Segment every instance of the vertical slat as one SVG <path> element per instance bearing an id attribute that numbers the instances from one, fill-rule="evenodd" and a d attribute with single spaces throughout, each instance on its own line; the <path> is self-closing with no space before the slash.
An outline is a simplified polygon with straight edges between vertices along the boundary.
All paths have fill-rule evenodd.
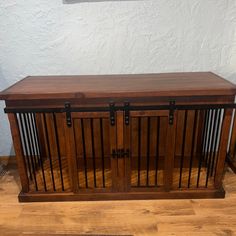
<path id="1" fill-rule="evenodd" d="M 94 131 L 93 122 L 93 118 L 90 118 L 91 133 L 91 137 L 92 151 L 93 167 L 94 184 L 95 189 L 97 187 L 96 180 L 96 170 L 95 155 L 94 140 Z"/>
<path id="2" fill-rule="evenodd" d="M 74 131 L 75 127 L 75 123 L 73 120 L 71 128 L 70 126 L 69 128 L 66 123 L 66 115 L 64 112 L 63 116 L 64 124 L 65 136 L 67 137 L 66 140 L 66 154 L 68 166 L 69 171 L 70 183 L 71 190 L 75 193 L 77 193 L 79 190 L 78 167 L 77 163 L 77 159 L 76 152 L 77 154 L 76 147 Z"/>
<path id="3" fill-rule="evenodd" d="M 103 132 L 103 121 L 101 117 L 100 120 L 100 133 L 101 137 L 100 135 L 101 145 L 101 149 L 102 165 L 102 174 L 103 188 L 107 187 L 106 186 L 105 181 L 104 164 L 104 147 Z"/>
<path id="4" fill-rule="evenodd" d="M 146 158 L 146 186 L 149 186 L 149 171 L 150 155 L 150 117 L 148 117 L 147 120 L 147 143 L 146 156 L 147 160 Z"/>
<path id="5" fill-rule="evenodd" d="M 125 167 L 124 187 L 124 191 L 129 191 L 131 187 L 131 159 L 132 151 L 130 151 L 131 149 L 131 134 L 132 118 L 130 118 L 130 121 L 128 125 L 125 124 L 124 127 L 124 151 L 126 152 L 128 151 L 127 155 L 124 157 Z"/>
<path id="6" fill-rule="evenodd" d="M 183 187 L 182 186 L 182 173 L 184 160 L 185 148 L 185 146 L 186 132 L 187 122 L 188 110 L 183 111 L 185 112 L 184 117 L 183 135 L 182 143 L 181 152 L 180 167 L 180 171 L 179 184 L 179 188 Z"/>
<path id="7" fill-rule="evenodd" d="M 211 109 L 210 112 L 210 117 L 209 121 L 210 123 L 208 135 L 208 143 L 207 150 L 206 161 L 206 165 L 208 168 L 210 156 L 210 152 L 212 141 L 211 137 L 212 135 L 214 122 L 213 118 L 214 120 L 214 113 L 213 111 L 215 110 Z"/>
<path id="8" fill-rule="evenodd" d="M 204 138 L 203 142 L 202 151 L 203 160 L 205 161 L 206 150 L 207 146 L 207 141 L 209 124 L 210 123 L 209 120 L 210 111 L 208 110 L 206 110 L 206 119 L 205 117 L 206 126 L 204 132 Z"/>
<path id="9" fill-rule="evenodd" d="M 43 160 L 47 158 L 46 143 L 44 132 L 46 131 L 44 131 L 43 122 L 43 118 L 42 113 L 37 114 L 36 112 L 35 115 L 36 127 L 38 131 L 38 139 L 40 146 L 39 144 L 41 151 L 40 149 L 42 160 Z"/>
<path id="10" fill-rule="evenodd" d="M 159 145 L 160 141 L 159 143 L 160 135 L 160 118 L 158 115 L 157 120 L 157 127 L 156 134 L 157 132 L 156 147 L 156 151 L 155 166 L 155 186 L 159 185 L 158 184 L 158 169 L 159 153 Z"/>
<path id="11" fill-rule="evenodd" d="M 206 134 L 206 128 L 208 120 L 208 111 L 204 111 L 205 116 L 204 123 L 202 131 L 201 144 L 201 152 L 199 152 L 200 157 L 199 158 L 198 168 L 197 183 L 197 189 L 199 186 L 199 184 L 201 172 L 203 157 L 204 144 L 205 140 L 204 141 Z"/>
<path id="12" fill-rule="evenodd" d="M 175 112 L 174 115 L 174 121 L 172 125 L 168 125 L 167 132 L 166 147 L 166 151 L 164 167 L 164 183 L 165 189 L 166 191 L 170 191 L 172 187 L 173 179 L 174 166 L 175 146 L 175 138 L 176 130 L 177 116 L 177 112 Z"/>
<path id="13" fill-rule="evenodd" d="M 36 176 L 36 172 L 38 168 L 38 162 L 36 152 L 35 146 L 33 133 L 32 130 L 30 115 L 29 113 L 26 113 L 27 126 L 29 137 L 28 135 L 29 139 L 30 151 L 31 151 L 32 157 L 34 161 L 34 168 L 35 174 Z M 37 182 L 37 179 L 36 180 Z"/>
<path id="14" fill-rule="evenodd" d="M 46 182 L 44 169 L 43 158 L 41 150 L 42 150 L 41 145 L 39 139 L 39 134 L 38 129 L 36 123 L 36 117 L 35 113 L 33 113 L 34 127 L 35 132 L 37 140 L 38 140 L 38 146 L 39 156 L 41 169 L 42 173 L 44 186 L 44 190 L 47 191 L 47 186 Z"/>
<path id="15" fill-rule="evenodd" d="M 88 188 L 88 184 L 87 169 L 87 160 L 85 140 L 85 136 L 84 125 L 84 121 L 82 117 L 81 119 L 81 127 L 82 135 L 83 151 L 84 167 L 85 182 L 86 188 Z"/>
<path id="16" fill-rule="evenodd" d="M 28 114 L 31 128 L 32 141 L 34 149 L 32 150 L 34 150 L 35 158 L 37 161 L 37 170 L 40 165 L 40 162 L 38 148 L 37 138 L 36 137 L 34 127 L 33 115 L 34 114 L 30 113 Z"/>
<path id="17" fill-rule="evenodd" d="M 225 161 L 226 156 L 227 148 L 229 133 L 231 122 L 232 113 L 232 109 L 225 109 L 222 126 L 221 131 L 219 148 L 217 166 L 216 165 L 215 183 L 215 187 L 217 188 L 221 188 L 222 184 L 223 172 Z"/>
<path id="18" fill-rule="evenodd" d="M 204 149 L 204 153 L 203 158 L 205 166 L 207 167 L 207 162 L 209 147 L 209 143 L 210 139 L 209 137 L 210 133 L 211 119 L 211 110 L 208 110 L 208 116 L 207 125 L 205 137 Z"/>
<path id="19" fill-rule="evenodd" d="M 188 184 L 188 188 L 190 188 L 191 180 L 192 169 L 192 165 L 194 153 L 195 140 L 196 136 L 196 130 L 197 122 L 198 114 L 198 110 L 195 110 L 194 118 L 193 131 L 192 137 L 191 152 L 190 160 L 189 169 Z"/>
<path id="20" fill-rule="evenodd" d="M 29 151 L 31 159 L 32 169 L 33 175 L 35 186 L 35 190 L 38 191 L 38 187 L 36 175 L 36 163 L 33 153 L 32 147 L 32 143 L 30 135 L 30 130 L 29 132 L 30 127 L 29 124 L 28 115 L 24 113 L 23 115 L 24 119 L 24 123 L 26 130 L 26 134 L 28 143 Z"/>
<path id="21" fill-rule="evenodd" d="M 124 149 L 124 115 L 123 111 L 117 111 L 117 124 L 116 126 L 117 130 L 116 134 L 117 138 L 117 150 L 120 149 L 120 150 Z M 117 191 L 125 191 L 125 162 L 124 157 L 117 159 Z"/>
<path id="22" fill-rule="evenodd" d="M 17 161 L 18 169 L 22 187 L 22 191 L 26 194 L 29 190 L 29 181 L 27 175 L 27 171 L 24 159 L 24 154 L 22 146 L 20 137 L 20 133 L 19 129 L 18 122 L 16 114 L 9 113 L 8 116 L 8 117 L 10 124 L 11 133 L 13 141 L 14 147 L 15 152 Z"/>
<path id="23" fill-rule="evenodd" d="M 56 144 L 57 152 L 59 167 L 60 171 L 60 175 L 61 183 L 62 191 L 64 191 L 64 186 L 63 175 L 62 170 L 61 155 L 59 140 L 58 135 L 58 131 L 56 119 L 55 113 L 53 113 L 53 120 L 55 135 Z"/>
<path id="24" fill-rule="evenodd" d="M 115 192 L 117 191 L 117 158 L 113 158 L 112 155 L 113 150 L 117 150 L 117 144 L 116 129 L 117 119 L 115 116 L 115 125 L 111 125 L 111 124 L 109 121 L 109 126 L 110 148 L 111 167 L 112 175 L 112 191 Z"/>
<path id="25" fill-rule="evenodd" d="M 20 113 L 19 116 L 19 121 L 21 122 L 19 122 L 21 130 L 22 138 L 22 143 L 21 141 L 23 148 L 24 151 L 25 149 L 26 160 L 29 172 L 30 178 L 31 181 L 33 178 L 33 176 L 31 168 L 32 168 L 31 161 L 29 156 L 29 152 L 26 139 L 25 128 L 23 124 L 22 113 Z"/>
<path id="26" fill-rule="evenodd" d="M 207 170 L 205 186 L 206 187 L 208 186 L 208 182 L 210 171 L 210 170 L 212 163 L 212 158 L 214 149 L 213 148 L 214 142 L 216 137 L 215 136 L 216 128 L 217 116 L 216 109 L 214 109 L 213 113 L 214 117 L 212 127 L 212 132 L 211 132 L 209 137 L 210 139 L 209 156 L 208 164 L 207 166 Z"/>
<path id="27" fill-rule="evenodd" d="M 137 185 L 139 188 L 140 184 L 140 174 L 141 158 L 141 119 L 142 118 L 138 117 L 138 178 Z"/>
<path id="28" fill-rule="evenodd" d="M 45 132 L 45 136 L 47 145 L 48 153 L 49 160 L 51 173 L 51 178 L 53 186 L 53 190 L 56 191 L 55 183 L 54 179 L 54 175 L 52 161 L 51 151 L 49 139 L 48 132 L 48 128 L 47 124 L 46 117 L 45 113 L 43 113 L 43 117 Z"/>
<path id="29" fill-rule="evenodd" d="M 202 130 L 203 131 L 205 127 L 205 118 L 204 120 L 205 114 L 205 110 L 200 110 L 199 113 L 197 124 L 197 132 L 196 149 L 196 156 L 199 157 L 201 156 L 202 152 L 202 148 L 203 140 L 201 140 L 205 137 L 201 134 L 203 134 Z"/>
<path id="30" fill-rule="evenodd" d="M 217 109 L 217 117 L 215 131 L 216 129 L 215 133 L 214 137 L 215 136 L 213 148 L 213 153 L 214 151 L 213 156 L 212 163 L 210 171 L 211 176 L 213 176 L 213 172 L 215 164 L 217 153 L 217 149 L 218 149 L 217 147 L 219 136 L 220 125 L 221 111 L 220 109 Z"/>

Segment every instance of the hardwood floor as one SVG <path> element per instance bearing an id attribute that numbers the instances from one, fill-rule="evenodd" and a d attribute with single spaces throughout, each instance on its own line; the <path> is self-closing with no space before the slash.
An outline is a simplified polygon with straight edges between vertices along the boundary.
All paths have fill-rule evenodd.
<path id="1" fill-rule="evenodd" d="M 16 169 L 13 165 L 9 165 L 0 175 L 0 236 L 9 235 L 9 236 L 20 235 L 84 235 L 171 235 L 236 235 L 236 175 L 228 170 L 225 177 L 224 182 L 226 193 L 226 199 L 192 200 L 165 200 L 131 201 L 113 201 L 91 202 L 70 202 L 38 203 L 18 203 L 17 195 L 20 190 L 20 184 Z"/>

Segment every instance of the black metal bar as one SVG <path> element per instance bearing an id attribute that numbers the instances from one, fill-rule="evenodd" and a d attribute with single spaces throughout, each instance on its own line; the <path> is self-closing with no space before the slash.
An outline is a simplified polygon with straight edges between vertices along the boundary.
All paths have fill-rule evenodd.
<path id="1" fill-rule="evenodd" d="M 84 165 L 84 170 L 85 178 L 86 188 L 88 188 L 88 184 L 87 173 L 87 166 L 86 151 L 85 138 L 84 129 L 84 125 L 83 118 L 81 118 L 81 123 L 82 139 L 83 149 Z"/>
<path id="2" fill-rule="evenodd" d="M 93 118 L 90 118 L 91 133 L 92 151 L 93 167 L 94 182 L 94 186 L 95 188 L 97 187 L 96 180 L 96 168 L 95 155 L 94 140 L 94 131 L 93 122 Z"/>
<path id="3" fill-rule="evenodd" d="M 194 152 L 195 143 L 196 131 L 197 122 L 198 114 L 198 110 L 195 110 L 194 118 L 193 133 L 192 137 L 191 152 L 190 162 L 189 169 L 188 185 L 188 188 L 190 188 L 191 180 L 192 167 Z"/>
<path id="4" fill-rule="evenodd" d="M 61 154 L 59 140 L 58 135 L 58 131 L 56 119 L 55 113 L 51 113 L 53 114 L 53 120 L 55 135 L 56 144 L 58 157 L 59 168 L 60 170 L 60 175 L 61 183 L 62 191 L 64 191 L 64 187 L 63 174 L 62 169 Z"/>
<path id="5" fill-rule="evenodd" d="M 213 121 L 212 123 L 213 116 L 213 112 L 212 108 L 209 112 L 209 123 L 207 133 L 206 149 L 205 152 L 204 159 L 206 166 L 207 167 L 208 167 L 209 151 L 210 146 L 211 142 L 211 139 L 210 139 L 212 131 Z"/>
<path id="6" fill-rule="evenodd" d="M 215 138 L 216 126 L 217 118 L 216 111 L 214 108 L 214 120 L 212 126 L 212 132 L 210 138 L 211 142 L 209 152 L 209 157 L 207 169 L 207 173 L 205 187 L 209 186 L 208 185 L 208 183 L 211 167 L 212 163 L 213 149 L 214 142 L 216 137 Z"/>
<path id="7" fill-rule="evenodd" d="M 158 115 L 157 120 L 157 128 L 156 132 L 157 136 L 156 145 L 156 151 L 155 166 L 155 186 L 159 185 L 158 184 L 158 169 L 159 153 L 159 143 L 160 139 L 159 141 L 160 137 L 160 118 Z"/>
<path id="8" fill-rule="evenodd" d="M 203 157 L 204 153 L 203 155 L 204 148 L 204 144 L 206 140 L 205 141 L 206 132 L 206 128 L 208 121 L 208 115 L 209 113 L 207 109 L 205 112 L 204 110 L 205 115 L 204 124 L 202 132 L 201 143 L 202 151 L 200 155 L 201 155 L 199 159 L 198 168 L 197 183 L 197 189 L 199 186 L 199 182 L 200 180 L 201 170 Z"/>
<path id="9" fill-rule="evenodd" d="M 37 171 L 37 167 L 38 169 L 37 164 L 36 155 L 33 139 L 32 129 L 31 125 L 30 116 L 29 114 L 31 113 L 26 113 L 25 116 L 26 114 L 27 122 L 27 128 L 29 136 L 29 144 L 32 156 L 32 158 L 34 162 L 35 171 Z"/>
<path id="10" fill-rule="evenodd" d="M 30 180 L 34 179 L 33 178 L 31 168 L 32 168 L 31 161 L 29 156 L 29 152 L 26 139 L 25 129 L 23 124 L 22 115 L 23 114 L 19 113 L 19 121 L 21 122 L 19 122 L 21 130 L 23 142 L 22 142 L 24 149 L 26 157 L 26 162 L 27 164 L 30 177 Z"/>
<path id="11" fill-rule="evenodd" d="M 129 106 L 129 111 L 150 110 L 170 110 L 171 107 L 174 110 L 198 110 L 215 109 L 219 108 L 220 109 L 233 108 L 231 109 L 236 108 L 236 104 L 199 104 L 183 105 L 179 105 L 173 104 L 175 105 L 161 105 L 139 106 Z M 10 108 L 8 107 L 4 109 L 5 113 L 20 113 L 18 112 L 25 113 L 31 112 L 38 113 L 49 113 L 53 112 L 58 113 L 66 112 L 66 108 L 14 108 Z M 108 112 L 110 111 L 110 107 L 71 107 L 70 110 L 72 112 L 100 112 Z M 124 106 L 114 106 L 113 110 L 115 111 L 124 110 Z M 110 103 L 113 104 L 115 103 Z"/>
<path id="12" fill-rule="evenodd" d="M 72 126 L 71 109 L 71 106 L 69 102 L 66 102 L 65 105 L 66 118 L 67 126 L 70 127 Z"/>
<path id="13" fill-rule="evenodd" d="M 103 133 L 103 121 L 101 117 L 100 120 L 100 132 L 101 138 L 100 136 L 101 142 L 101 147 L 102 163 L 102 168 L 103 184 L 104 189 L 105 187 L 105 180 L 104 165 L 104 148 Z"/>
<path id="14" fill-rule="evenodd" d="M 183 134 L 182 145 L 181 152 L 180 167 L 180 171 L 179 184 L 179 188 L 183 187 L 182 186 L 182 176 L 183 166 L 184 160 L 185 146 L 186 132 L 187 122 L 188 110 L 185 110 L 184 119 L 184 125 Z"/>
<path id="15" fill-rule="evenodd" d="M 36 120 L 35 113 L 33 113 L 34 122 L 35 126 L 35 131 L 37 138 L 38 141 L 39 155 L 41 167 L 43 177 L 44 187 L 45 191 L 47 191 L 47 187 L 46 182 L 45 175 L 43 162 L 41 148 L 39 140 L 39 135 L 36 123 Z"/>
<path id="16" fill-rule="evenodd" d="M 225 109 L 224 111 L 224 109 L 220 109 L 220 116 L 219 114 L 220 118 L 221 121 L 222 116 L 224 120 Z M 220 137 L 221 139 L 220 135 L 221 137 L 222 127 L 222 122 L 220 122 L 219 128 L 220 126 L 219 131 L 219 143 L 220 141 Z M 217 166 L 219 155 L 219 153 L 217 152 L 216 160 L 215 164 L 216 163 Z M 216 169 L 215 167 L 214 174 L 214 178 L 216 173 Z"/>
<path id="17" fill-rule="evenodd" d="M 147 150 L 146 157 L 147 155 L 146 168 L 146 186 L 149 186 L 149 171 L 150 155 L 150 117 L 148 117 L 147 122 Z"/>
<path id="18" fill-rule="evenodd" d="M 210 173 L 211 171 L 211 176 L 213 176 L 213 170 L 215 163 L 215 161 L 217 153 L 217 145 L 219 137 L 220 123 L 220 113 L 221 113 L 219 109 L 217 109 L 217 118 L 215 132 L 216 132 L 214 136 L 215 136 L 215 138 L 213 146 L 213 153 L 214 151 L 213 158 L 211 168 Z"/>
<path id="19" fill-rule="evenodd" d="M 50 163 L 51 177 L 53 186 L 53 190 L 56 191 L 55 183 L 54 178 L 54 174 L 53 170 L 52 159 L 50 145 L 48 133 L 48 129 L 47 124 L 46 117 L 45 113 L 43 113 L 43 117 L 45 132 L 47 147 L 48 151 L 49 163 Z"/>
<path id="20" fill-rule="evenodd" d="M 209 110 L 205 110 L 205 114 L 206 112 L 204 123 L 205 121 L 205 127 L 203 137 L 202 153 L 201 153 L 203 157 L 205 155 L 205 151 L 207 140 L 207 135 L 209 124 L 209 117 L 210 113 Z"/>
<path id="21" fill-rule="evenodd" d="M 4 110 L 5 113 L 31 113 L 29 112 L 38 113 L 47 113 L 56 112 L 61 113 L 65 112 L 65 108 L 37 108 L 33 107 L 29 108 L 24 107 L 20 108 L 12 108 L 6 107 Z"/>
<path id="22" fill-rule="evenodd" d="M 141 162 L 140 164 L 141 160 L 141 119 L 142 118 L 138 117 L 138 179 L 137 186 L 140 186 L 140 168 Z"/>
<path id="23" fill-rule="evenodd" d="M 31 140 L 31 138 L 29 132 L 30 127 L 29 126 L 29 122 L 27 114 L 28 113 L 24 114 L 23 113 L 25 128 L 26 126 L 26 134 L 28 143 L 29 151 L 31 159 L 32 168 L 33 174 L 35 184 L 35 188 L 37 192 L 38 191 L 38 187 L 36 175 L 36 163 L 34 163 L 35 161 L 33 155 Z"/>
<path id="24" fill-rule="evenodd" d="M 34 130 L 34 125 L 32 115 L 32 113 L 29 113 L 28 115 L 29 117 L 31 129 L 30 129 L 32 137 L 33 148 L 35 156 L 35 157 L 37 164 L 37 170 L 40 165 L 39 154 L 38 155 L 37 141 Z"/>
<path id="25" fill-rule="evenodd" d="M 209 176 L 210 172 L 212 157 L 213 147 L 215 132 L 217 118 L 216 115 L 216 110 L 214 109 L 212 113 L 212 116 L 214 113 L 214 117 L 211 119 L 215 119 L 213 121 L 212 127 L 211 125 L 210 140 L 211 140 L 209 150 L 208 159 L 206 180 L 205 187 L 207 187 L 208 183 Z"/>

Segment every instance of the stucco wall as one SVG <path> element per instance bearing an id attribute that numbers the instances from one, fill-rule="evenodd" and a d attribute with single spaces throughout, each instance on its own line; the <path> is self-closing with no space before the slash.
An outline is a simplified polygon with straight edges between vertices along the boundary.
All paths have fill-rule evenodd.
<path id="1" fill-rule="evenodd" d="M 135 0 L 130 1 L 100 0 L 39 0 L 35 1 L 29 0 L 0 0 L 0 89 L 3 89 L 27 75 L 72 74 L 141 73 L 179 71 L 213 71 L 231 80 L 236 82 L 236 1 L 232 0 Z M 0 155 L 9 155 L 12 143 L 6 116 L 3 112 L 4 103 L 0 103 Z"/>

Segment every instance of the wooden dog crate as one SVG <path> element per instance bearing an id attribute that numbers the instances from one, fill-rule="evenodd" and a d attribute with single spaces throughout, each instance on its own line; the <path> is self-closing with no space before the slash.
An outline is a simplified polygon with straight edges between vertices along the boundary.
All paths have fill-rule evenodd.
<path id="1" fill-rule="evenodd" d="M 145 199 L 178 198 L 201 198 L 224 197 L 224 190 L 222 186 L 225 159 L 227 150 L 236 90 L 235 86 L 215 74 L 208 72 L 197 72 L 193 73 L 178 73 L 134 75 L 66 76 L 38 76 L 28 77 L 0 93 L 0 98 L 6 101 L 5 111 L 9 118 L 22 188 L 19 198 L 20 201 L 52 201 L 75 200 Z"/>

